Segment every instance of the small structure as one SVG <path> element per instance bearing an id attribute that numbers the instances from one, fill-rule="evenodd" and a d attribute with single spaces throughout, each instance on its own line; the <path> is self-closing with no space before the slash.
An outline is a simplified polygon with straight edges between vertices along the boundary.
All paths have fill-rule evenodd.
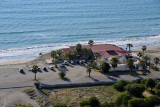
<path id="1" fill-rule="evenodd" d="M 99 59 L 104 60 L 105 60 L 113 56 L 121 56 L 124 60 L 125 58 L 125 56 L 130 54 L 125 50 L 115 45 L 109 44 L 100 44 L 98 45 L 93 45 L 91 48 L 90 45 L 82 45 L 82 48 L 86 48 L 91 49 L 92 52 L 95 53 L 99 53 L 100 56 Z M 62 50 L 63 52 L 67 52 L 67 51 L 76 49 L 76 46 L 71 46 L 68 48 L 63 48 Z"/>
<path id="2" fill-rule="evenodd" d="M 46 59 L 46 63 L 48 64 L 52 64 L 53 63 L 53 59 L 51 57 L 50 59 Z"/>

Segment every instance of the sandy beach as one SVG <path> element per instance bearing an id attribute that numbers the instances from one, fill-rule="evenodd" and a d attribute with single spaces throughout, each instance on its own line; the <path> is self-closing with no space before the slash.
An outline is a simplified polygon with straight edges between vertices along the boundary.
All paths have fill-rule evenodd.
<path id="1" fill-rule="evenodd" d="M 19 99 L 23 98 L 21 99 L 28 97 L 21 93 L 21 90 L 22 89 L 12 89 L 11 85 L 12 86 L 20 86 L 18 87 L 25 86 L 33 86 L 33 83 L 36 81 L 32 78 L 34 78 L 34 74 L 32 72 L 28 71 L 30 67 L 31 67 L 35 64 L 39 66 L 41 68 L 45 66 L 45 67 L 52 66 L 50 65 L 55 66 L 52 64 L 48 64 L 46 63 L 46 59 L 50 58 L 50 54 L 46 54 L 34 59 L 23 60 L 17 61 L 12 61 L 0 62 L 0 88 L 3 87 L 10 88 L 8 89 L 0 89 L 0 105 L 5 107 L 7 99 L 9 102 L 9 97 L 7 98 L 6 96 L 4 99 L 4 95 L 10 95 L 14 97 L 18 96 L 14 93 L 20 93 L 19 95 L 21 96 Z M 74 66 L 67 66 L 68 71 L 66 76 L 70 79 L 67 81 L 63 81 L 57 76 L 58 74 L 59 69 L 56 69 L 55 67 L 55 71 L 48 70 L 48 72 L 43 71 L 37 73 L 37 80 L 46 83 L 62 83 L 74 82 L 78 81 L 76 82 L 82 81 L 80 82 L 89 81 L 94 81 L 99 80 L 104 78 L 105 81 L 106 77 L 106 76 L 101 74 L 97 72 L 92 72 L 92 74 L 91 74 L 93 78 L 88 78 L 88 76 L 85 68 L 81 66 L 76 65 Z M 152 59 L 155 57 L 159 57 L 160 59 L 160 45 L 159 47 L 155 47 L 149 48 L 145 51 L 145 55 L 147 55 L 151 57 Z M 135 79 L 132 77 L 127 77 L 122 75 L 119 79 L 122 79 L 120 78 L 127 79 L 131 79 L 129 78 Z M 23 68 L 25 73 L 26 74 L 21 74 L 19 71 L 20 68 Z M 136 50 L 132 51 L 134 52 L 138 52 L 142 50 L 138 49 Z M 160 73 L 159 72 L 155 72 L 155 75 L 160 75 Z M 33 104 L 34 104 L 31 100 L 30 102 Z M 118 81 L 117 77 L 113 79 L 117 79 Z M 14 102 L 16 101 L 11 101 Z"/>

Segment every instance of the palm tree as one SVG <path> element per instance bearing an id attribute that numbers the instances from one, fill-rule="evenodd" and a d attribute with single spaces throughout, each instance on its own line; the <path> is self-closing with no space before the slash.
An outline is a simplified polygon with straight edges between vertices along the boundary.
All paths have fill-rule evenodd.
<path id="1" fill-rule="evenodd" d="M 150 64 L 147 62 L 150 62 L 150 58 L 147 56 L 143 56 L 143 59 L 145 63 L 145 66 L 148 66 Z"/>
<path id="2" fill-rule="evenodd" d="M 73 50 L 72 52 L 74 59 L 75 60 L 76 60 L 77 54 L 77 50 Z"/>
<path id="3" fill-rule="evenodd" d="M 89 75 L 90 78 L 90 74 L 92 70 L 91 71 L 91 66 L 92 66 L 89 62 L 86 67 L 86 70 Z"/>
<path id="4" fill-rule="evenodd" d="M 134 67 L 133 61 L 130 57 L 127 62 L 127 66 L 130 70 L 130 74 L 132 71 L 133 65 Z"/>
<path id="5" fill-rule="evenodd" d="M 63 55 L 63 51 L 60 49 L 56 51 L 59 57 L 61 57 Z"/>
<path id="6" fill-rule="evenodd" d="M 114 74 L 115 72 L 115 68 L 117 67 L 118 63 L 118 59 L 116 57 L 112 57 L 111 61 L 111 65 L 114 69 Z"/>
<path id="7" fill-rule="evenodd" d="M 129 43 L 130 44 L 127 44 L 128 49 L 129 48 L 129 52 L 131 52 L 131 49 L 130 48 L 134 46 L 133 45 Z"/>
<path id="8" fill-rule="evenodd" d="M 37 65 L 33 65 L 32 70 L 33 73 L 35 73 L 35 81 L 36 79 L 36 74 L 38 71 L 38 66 Z"/>
<path id="9" fill-rule="evenodd" d="M 93 40 L 89 40 L 88 43 L 89 44 L 91 49 L 92 49 L 92 44 L 93 46 L 94 42 Z"/>
<path id="10" fill-rule="evenodd" d="M 94 54 L 96 61 L 99 56 L 100 58 L 100 55 L 97 51 L 95 54 L 94 52 Z"/>
<path id="11" fill-rule="evenodd" d="M 144 51 L 148 48 L 144 45 L 142 47 L 143 55 L 144 57 Z"/>
<path id="12" fill-rule="evenodd" d="M 142 53 L 140 51 L 137 55 L 139 58 L 139 60 L 141 56 L 142 58 Z"/>
<path id="13" fill-rule="evenodd" d="M 154 63 L 156 64 L 157 67 L 158 62 L 159 64 L 160 59 L 157 57 L 155 57 L 154 59 Z"/>
<path id="14" fill-rule="evenodd" d="M 141 60 L 140 63 L 140 65 L 144 71 L 145 65 L 146 65 L 144 60 Z"/>
<path id="15" fill-rule="evenodd" d="M 76 48 L 77 52 L 81 52 L 82 48 L 81 44 L 80 43 L 76 45 Z"/>
<path id="16" fill-rule="evenodd" d="M 88 61 L 89 53 L 89 49 L 85 48 L 82 48 L 83 56 L 84 57 L 86 61 Z"/>
<path id="17" fill-rule="evenodd" d="M 51 56 L 51 58 L 55 59 L 57 56 L 57 52 L 54 50 L 50 52 Z"/>

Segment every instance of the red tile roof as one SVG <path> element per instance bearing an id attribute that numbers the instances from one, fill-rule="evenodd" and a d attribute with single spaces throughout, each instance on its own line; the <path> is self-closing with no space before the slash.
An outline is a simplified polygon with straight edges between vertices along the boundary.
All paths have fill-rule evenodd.
<path id="1" fill-rule="evenodd" d="M 113 56 L 121 54 L 125 55 L 130 53 L 128 53 L 128 52 L 121 48 L 115 45 L 107 44 L 101 44 L 97 45 L 92 45 L 91 49 L 93 53 L 94 52 L 98 52 L 101 56 L 102 57 L 106 57 Z M 68 48 L 64 48 L 62 49 L 64 52 L 68 52 L 66 51 L 70 50 L 76 49 L 76 46 L 71 46 Z M 82 45 L 82 48 L 89 48 L 90 50 L 90 45 Z"/>

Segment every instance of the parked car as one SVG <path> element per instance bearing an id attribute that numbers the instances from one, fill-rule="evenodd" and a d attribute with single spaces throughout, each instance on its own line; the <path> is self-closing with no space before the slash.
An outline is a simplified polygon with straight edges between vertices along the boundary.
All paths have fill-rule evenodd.
<path id="1" fill-rule="evenodd" d="M 74 65 L 75 65 L 75 63 L 72 59 L 71 61 L 71 64 Z"/>
<path id="2" fill-rule="evenodd" d="M 61 66 L 59 67 L 64 68 L 65 66 L 65 64 L 63 63 L 59 65 Z"/>
<path id="3" fill-rule="evenodd" d="M 24 73 L 24 70 L 22 69 L 20 69 L 20 73 Z"/>
<path id="4" fill-rule="evenodd" d="M 45 67 L 42 68 L 44 69 L 42 70 L 47 71 L 47 68 Z"/>
<path id="5" fill-rule="evenodd" d="M 67 65 L 68 64 L 67 60 L 64 60 L 64 64 Z"/>
<path id="6" fill-rule="evenodd" d="M 34 68 L 29 68 L 29 71 L 32 71 L 33 69 Z"/>
<path id="7" fill-rule="evenodd" d="M 54 70 L 54 67 L 52 66 L 47 67 L 51 70 Z"/>

